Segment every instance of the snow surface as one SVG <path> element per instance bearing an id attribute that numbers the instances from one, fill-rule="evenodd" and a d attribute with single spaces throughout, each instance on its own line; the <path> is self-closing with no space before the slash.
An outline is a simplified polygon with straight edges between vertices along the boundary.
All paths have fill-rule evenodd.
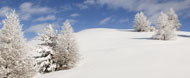
<path id="1" fill-rule="evenodd" d="M 80 61 L 78 66 L 72 69 L 68 70 L 59 71 L 46 74 L 39 74 L 35 76 L 38 78 L 190 78 L 190 48 L 189 50 L 190 44 L 190 32 L 177 32 L 178 36 L 176 40 L 167 41 L 155 40 L 151 39 L 152 35 L 156 34 L 153 32 L 134 32 L 131 30 L 106 29 L 100 28 L 96 28 L 98 29 L 89 29 L 79 32 L 75 34 L 79 45 L 81 57 L 81 61 Z"/>

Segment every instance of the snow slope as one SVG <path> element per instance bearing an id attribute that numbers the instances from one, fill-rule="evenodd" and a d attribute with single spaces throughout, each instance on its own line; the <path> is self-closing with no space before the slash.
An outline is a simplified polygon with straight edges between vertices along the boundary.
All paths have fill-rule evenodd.
<path id="1" fill-rule="evenodd" d="M 98 29 L 90 29 L 86 30 L 76 33 L 76 38 L 80 47 L 81 60 L 78 66 L 72 69 L 68 70 L 60 71 L 42 75 L 38 73 L 37 77 L 42 78 L 190 78 L 190 48 L 189 50 L 190 44 L 190 32 L 177 32 L 178 36 L 176 40 L 167 41 L 153 40 L 151 38 L 154 33 L 152 32 L 134 32 L 131 30 L 127 30 L 107 29 L 100 28 Z"/>

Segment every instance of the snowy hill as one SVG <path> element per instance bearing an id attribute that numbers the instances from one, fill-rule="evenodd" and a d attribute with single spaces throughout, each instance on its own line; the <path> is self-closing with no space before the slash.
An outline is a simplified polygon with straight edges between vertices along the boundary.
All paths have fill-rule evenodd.
<path id="1" fill-rule="evenodd" d="M 75 34 L 80 48 L 81 60 L 78 66 L 72 69 L 50 73 L 49 74 L 37 75 L 37 77 L 42 78 L 190 78 L 190 53 L 189 49 L 190 45 L 190 32 L 177 32 L 178 36 L 176 40 L 167 41 L 153 40 L 151 38 L 154 33 L 155 32 L 134 32 L 131 30 L 104 29 L 102 29 L 98 28 L 100 29 L 90 29 L 79 32 Z"/>

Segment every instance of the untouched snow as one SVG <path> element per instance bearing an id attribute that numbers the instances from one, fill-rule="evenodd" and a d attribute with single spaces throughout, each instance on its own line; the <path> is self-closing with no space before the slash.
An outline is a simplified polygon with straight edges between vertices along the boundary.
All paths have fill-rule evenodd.
<path id="1" fill-rule="evenodd" d="M 153 40 L 151 38 L 153 34 L 156 34 L 153 32 L 134 32 L 130 30 L 126 30 L 108 29 L 98 28 L 100 29 L 90 29 L 79 32 L 75 34 L 80 48 L 81 60 L 78 66 L 72 69 L 49 73 L 50 74 L 42 74 L 44 75 L 38 74 L 37 77 L 40 78 L 190 78 L 190 36 L 190 32 L 177 32 L 178 36 L 176 40 L 167 41 Z"/>

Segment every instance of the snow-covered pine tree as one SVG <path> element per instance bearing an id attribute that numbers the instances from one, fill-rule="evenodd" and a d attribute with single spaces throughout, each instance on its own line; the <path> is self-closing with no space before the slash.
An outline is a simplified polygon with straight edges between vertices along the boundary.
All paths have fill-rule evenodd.
<path id="1" fill-rule="evenodd" d="M 135 31 L 140 32 L 147 32 L 151 30 L 150 23 L 147 19 L 147 18 L 144 14 L 143 12 L 139 12 L 141 13 L 137 13 L 135 16 L 135 22 L 134 27 Z"/>
<path id="2" fill-rule="evenodd" d="M 52 48 L 51 48 L 47 46 L 39 46 L 38 48 L 40 49 L 37 49 L 37 51 L 40 55 L 39 56 L 35 56 L 36 62 L 35 67 L 38 72 L 42 73 L 46 73 L 51 72 L 56 70 L 56 64 L 53 60 L 53 52 Z"/>
<path id="3" fill-rule="evenodd" d="M 54 50 L 52 50 L 56 47 L 56 43 L 58 42 L 56 42 L 58 34 L 56 34 L 58 33 L 53 30 L 55 29 L 53 29 L 51 24 L 50 23 L 46 29 L 45 28 L 45 33 L 41 34 L 39 34 L 40 38 L 40 39 L 42 42 L 42 43 L 38 45 L 39 50 L 38 48 L 37 52 L 39 53 L 39 56 L 35 56 L 36 61 L 35 68 L 36 68 L 38 72 L 42 73 L 46 73 L 51 72 L 56 70 L 56 64 L 54 60 L 53 59 L 54 57 L 53 56 Z"/>
<path id="4" fill-rule="evenodd" d="M 176 38 L 175 37 L 175 30 L 172 25 L 171 22 L 169 22 L 167 14 L 164 14 L 162 11 L 157 21 L 156 35 L 153 36 L 154 39 L 163 40 L 168 40 Z"/>
<path id="5" fill-rule="evenodd" d="M 15 10 L 12 10 L 10 13 L 6 14 L 6 19 L 2 21 L 3 26 L 0 32 L 0 66 L 0 78 L 33 78 L 34 74 L 33 65 L 32 60 L 29 59 L 29 57 L 27 57 L 27 47 L 25 39 L 23 35 L 22 28 L 22 26 L 19 21 L 18 16 L 15 12 Z"/>
<path id="6" fill-rule="evenodd" d="M 178 17 L 174 10 L 172 9 L 174 8 L 171 8 L 168 13 L 167 16 L 168 14 L 168 18 L 171 23 L 176 30 L 179 30 L 180 25 L 181 25 L 178 19 Z"/>
<path id="7" fill-rule="evenodd" d="M 78 61 L 78 50 L 79 52 L 77 44 L 73 35 L 73 30 L 69 21 L 65 21 L 64 24 L 64 26 L 62 28 L 62 33 L 63 34 L 59 35 L 58 42 L 55 53 L 55 58 L 56 62 L 59 66 L 59 69 L 57 70 L 69 69 L 75 66 L 77 61 Z"/>

